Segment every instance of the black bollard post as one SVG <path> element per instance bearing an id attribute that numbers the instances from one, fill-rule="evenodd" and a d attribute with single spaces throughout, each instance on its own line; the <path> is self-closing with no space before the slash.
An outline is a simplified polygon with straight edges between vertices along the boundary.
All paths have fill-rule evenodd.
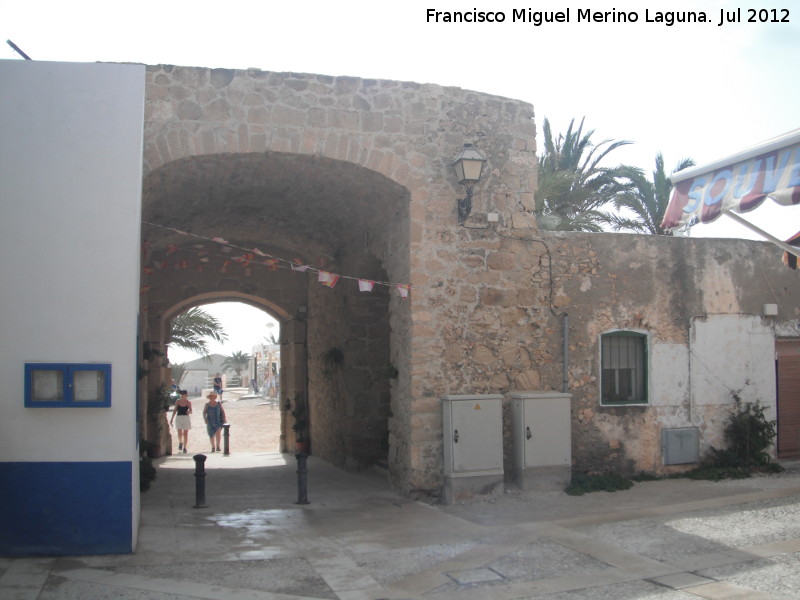
<path id="1" fill-rule="evenodd" d="M 201 453 L 193 456 L 195 463 L 195 471 L 194 475 L 196 479 L 196 502 L 194 508 L 206 508 L 205 491 L 205 482 L 206 474 L 204 466 L 207 457 Z"/>
<path id="2" fill-rule="evenodd" d="M 228 456 L 230 453 L 229 441 L 230 433 L 230 424 L 226 423 L 222 425 L 223 431 L 223 440 L 224 456 Z"/>
<path id="3" fill-rule="evenodd" d="M 298 489 L 298 497 L 297 504 L 304 505 L 309 503 L 307 496 L 307 454 L 303 452 L 300 452 L 295 455 L 297 461 Z"/>

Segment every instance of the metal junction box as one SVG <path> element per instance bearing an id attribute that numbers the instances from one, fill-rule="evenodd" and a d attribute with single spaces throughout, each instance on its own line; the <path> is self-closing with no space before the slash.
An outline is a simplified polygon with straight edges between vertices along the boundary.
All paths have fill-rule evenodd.
<path id="1" fill-rule="evenodd" d="M 570 484 L 571 478 L 571 394 L 551 391 L 523 391 L 509 394 L 512 405 L 513 474 L 514 480 L 521 489 L 562 489 Z"/>
<path id="2" fill-rule="evenodd" d="M 662 456 L 664 465 L 692 464 L 699 462 L 699 431 L 697 427 L 662 429 Z"/>
<path id="3" fill-rule="evenodd" d="M 444 502 L 448 504 L 502 493 L 504 476 L 503 463 L 502 395 L 450 395 L 442 397 L 443 413 L 444 472 L 445 479 Z"/>

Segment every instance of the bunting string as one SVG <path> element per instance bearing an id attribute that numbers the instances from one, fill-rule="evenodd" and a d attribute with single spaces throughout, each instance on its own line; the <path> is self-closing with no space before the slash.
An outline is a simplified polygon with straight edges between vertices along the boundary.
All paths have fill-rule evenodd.
<path id="1" fill-rule="evenodd" d="M 200 270 L 209 264 L 211 257 L 222 258 L 221 272 L 227 272 L 231 267 L 238 266 L 244 269 L 246 276 L 250 275 L 252 264 L 273 271 L 280 269 L 286 269 L 305 273 L 308 272 L 316 274 L 318 282 L 330 288 L 335 287 L 340 280 L 356 281 L 360 292 L 372 292 L 375 285 L 394 288 L 403 299 L 408 299 L 412 285 L 408 283 L 400 283 L 374 280 L 329 272 L 309 265 L 298 259 L 289 260 L 266 253 L 257 248 L 245 248 L 231 243 L 220 237 L 208 237 L 171 227 L 145 221 L 141 222 L 145 225 L 218 245 L 225 254 L 217 254 L 200 245 L 193 251 L 183 248 L 197 254 Z M 149 274 L 172 267 L 179 270 L 191 268 L 191 262 L 185 259 L 170 261 L 153 259 L 144 264 L 151 250 L 149 242 L 145 241 L 142 246 L 143 260 L 143 274 Z M 166 256 L 171 256 L 183 250 L 178 246 L 170 243 L 165 250 Z M 150 286 L 144 285 L 142 289 L 142 294 L 149 290 Z M 237 256 L 232 255 L 233 251 L 242 252 Z"/>

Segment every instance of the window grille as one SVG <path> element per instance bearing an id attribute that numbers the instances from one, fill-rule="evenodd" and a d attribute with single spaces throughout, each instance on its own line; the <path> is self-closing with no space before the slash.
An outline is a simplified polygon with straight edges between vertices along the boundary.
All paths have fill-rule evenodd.
<path id="1" fill-rule="evenodd" d="M 646 335 L 632 332 L 615 332 L 601 335 L 601 362 L 602 366 L 601 379 L 601 404 L 647 404 L 647 374 Z"/>

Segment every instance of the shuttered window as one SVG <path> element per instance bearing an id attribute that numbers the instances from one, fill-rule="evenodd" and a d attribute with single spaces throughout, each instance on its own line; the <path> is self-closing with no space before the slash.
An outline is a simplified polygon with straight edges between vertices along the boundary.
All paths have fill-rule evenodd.
<path id="1" fill-rule="evenodd" d="M 644 404 L 648 403 L 647 392 L 647 337 L 643 334 L 632 332 L 614 332 L 601 335 L 601 403 L 605 405 Z"/>

